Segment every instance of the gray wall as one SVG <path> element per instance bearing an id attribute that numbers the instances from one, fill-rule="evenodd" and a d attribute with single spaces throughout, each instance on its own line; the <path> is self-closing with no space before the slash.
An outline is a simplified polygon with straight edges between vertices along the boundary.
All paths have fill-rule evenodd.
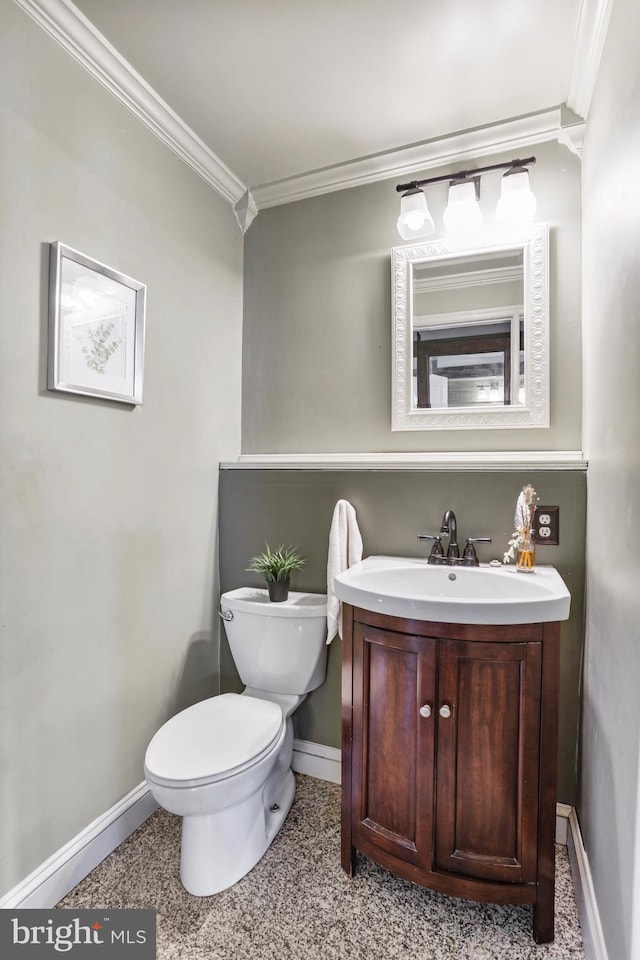
<path id="1" fill-rule="evenodd" d="M 392 433 L 391 428 L 391 303 L 390 248 L 400 243 L 395 227 L 400 204 L 391 180 L 262 211 L 251 226 L 245 242 L 242 445 L 244 453 L 379 452 L 577 449 L 581 448 L 581 208 L 579 160 L 555 142 L 535 148 L 538 161 L 530 176 L 538 201 L 537 219 L 550 224 L 551 425 L 550 429 Z M 447 506 L 458 510 L 464 535 L 493 535 L 498 556 L 509 538 L 515 500 L 522 484 L 538 475 L 463 473 L 340 472 L 312 473 L 222 471 L 220 495 L 221 584 L 224 590 L 252 580 L 244 571 L 248 557 L 268 542 L 295 542 L 310 559 L 298 583 L 308 589 L 325 590 L 327 537 L 334 503 L 340 497 L 351 499 L 359 510 L 367 553 L 417 554 L 415 536 L 418 530 L 435 530 Z M 548 471 L 538 477 L 544 502 L 561 504 L 562 545 L 547 556 L 564 573 L 573 595 L 572 617 L 563 632 L 561 753 L 559 759 L 561 799 L 571 803 L 575 795 L 579 673 L 582 630 L 585 476 Z M 296 719 L 297 735 L 339 747 L 339 645 L 331 649 L 328 682 L 302 705 Z M 498 198 L 500 176 L 484 178 L 481 201 L 488 227 Z M 429 189 L 429 203 L 439 232 L 448 189 L 444 183 Z M 223 639 L 220 677 L 224 688 L 238 689 L 238 680 Z M 494 156 L 487 163 L 513 158 Z"/>
<path id="2" fill-rule="evenodd" d="M 217 577 L 216 510 L 217 464 L 239 453 L 240 423 L 242 237 L 229 207 L 10 0 L 0 0 L 0 318 L 3 330 L 0 376 L 0 896 L 143 780 L 142 760 L 149 737 L 174 709 L 217 690 L 218 630 L 214 595 Z M 46 392 L 47 244 L 58 239 L 148 284 L 144 406 L 140 408 Z"/>
<path id="3" fill-rule="evenodd" d="M 640 354 L 640 184 L 637 173 L 640 142 L 640 65 L 636 40 L 640 35 L 640 7 L 635 0 L 616 0 L 588 124 L 584 152 L 584 274 L 585 448 L 589 461 L 589 508 L 587 534 L 587 609 L 579 816 L 592 874 L 610 960 L 640 958 L 640 824 L 639 820 L 640 668 L 640 631 L 638 614 L 640 513 L 640 465 L 638 439 L 640 432 L 640 380 L 637 373 Z"/>
<path id="4" fill-rule="evenodd" d="M 366 555 L 383 554 L 426 556 L 429 549 L 416 540 L 417 532 L 437 533 L 445 509 L 453 507 L 457 512 L 459 537 L 492 535 L 493 545 L 480 547 L 481 559 L 501 558 L 512 532 L 513 513 L 518 493 L 525 482 L 532 482 L 546 505 L 560 505 L 561 544 L 557 547 L 538 547 L 538 560 L 558 567 L 572 594 L 571 618 L 562 628 L 560 745 L 559 750 L 559 800 L 573 804 L 575 797 L 580 664 L 583 630 L 584 548 L 586 481 L 582 472 L 464 473 L 373 471 L 302 471 L 229 469 L 221 471 L 219 493 L 221 584 L 222 591 L 245 584 L 263 586 L 260 578 L 245 571 L 249 557 L 263 549 L 266 540 L 272 547 L 282 542 L 296 544 L 308 561 L 293 581 L 293 589 L 325 592 L 328 536 L 335 500 L 346 497 L 356 508 Z M 310 695 L 295 714 L 296 735 L 302 739 L 340 747 L 340 640 L 335 640 L 330 649 L 328 675 L 325 684 Z M 224 637 L 221 641 L 221 685 L 223 690 L 242 689 Z"/>
<path id="5" fill-rule="evenodd" d="M 246 235 L 245 256 L 243 356 L 243 453 L 581 449 L 581 327 L 580 253 L 581 209 L 579 160 L 558 143 L 546 143 L 530 151 L 539 158 L 530 176 L 538 201 L 537 219 L 550 224 L 551 429 L 473 431 L 391 432 L 391 289 L 390 248 L 401 243 L 395 227 L 400 205 L 393 181 L 372 184 L 261 211 Z M 500 174 L 483 177 L 481 203 L 489 229 L 499 194 Z M 428 188 L 429 204 L 440 232 L 447 191 L 446 183 Z M 486 163 L 512 159 L 511 155 L 488 157 Z M 428 171 L 426 177 L 450 171 Z"/>

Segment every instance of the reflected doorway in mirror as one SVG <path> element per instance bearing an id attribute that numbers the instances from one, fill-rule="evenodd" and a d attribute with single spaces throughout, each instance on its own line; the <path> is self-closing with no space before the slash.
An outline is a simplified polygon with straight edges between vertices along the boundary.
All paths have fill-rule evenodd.
<path id="1" fill-rule="evenodd" d="M 392 249 L 393 284 L 392 430 L 547 427 L 549 423 L 549 356 L 548 227 L 537 223 L 520 235 L 486 234 L 473 240 L 473 246 L 447 239 Z"/>

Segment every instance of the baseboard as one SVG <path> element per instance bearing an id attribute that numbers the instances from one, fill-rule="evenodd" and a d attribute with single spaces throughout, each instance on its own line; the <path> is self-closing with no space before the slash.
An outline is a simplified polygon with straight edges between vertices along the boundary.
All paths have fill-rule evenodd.
<path id="1" fill-rule="evenodd" d="M 54 906 L 112 852 L 158 808 L 150 793 L 147 784 L 143 782 L 109 810 L 95 820 L 0 899 L 0 909 L 13 908 L 50 908 Z M 334 783 L 339 783 L 341 771 L 340 750 L 302 740 L 295 740 L 294 745 L 293 770 Z"/>
<path id="2" fill-rule="evenodd" d="M 51 908 L 82 880 L 107 856 L 156 811 L 157 805 L 144 782 L 91 824 L 0 899 L 0 908 Z M 556 843 L 568 844 L 579 907 L 587 960 L 608 960 L 587 858 L 574 808 L 564 804 L 556 804 Z M 336 784 L 341 782 L 341 749 L 295 738 L 292 765 L 294 771 Z M 593 946 L 587 951 L 587 941 Z"/>
<path id="3" fill-rule="evenodd" d="M 575 809 L 571 807 L 571 812 L 568 819 L 568 850 L 580 921 L 586 960 L 609 960 L 604 937 L 587 854 L 585 850 Z"/>
<path id="4" fill-rule="evenodd" d="M 555 842 L 564 846 L 567 846 L 568 836 L 568 824 L 570 815 L 573 809 L 570 805 L 562 803 L 556 803 L 556 819 Z"/>
<path id="5" fill-rule="evenodd" d="M 158 808 L 149 791 L 147 784 L 143 782 L 109 810 L 90 824 L 74 838 L 0 899 L 0 909 L 13 908 L 51 908 L 81 881 L 107 856 L 115 849 Z"/>
<path id="6" fill-rule="evenodd" d="M 567 804 L 557 802 L 555 842 L 567 846 L 578 908 L 586 960 L 609 960 L 602 930 L 597 903 L 587 856 L 583 844 L 575 808 Z M 341 753 L 339 749 L 303 740 L 294 740 L 293 770 L 320 779 L 339 784 L 341 779 Z"/>
<path id="7" fill-rule="evenodd" d="M 292 766 L 294 771 L 336 784 L 341 784 L 341 749 L 335 748 L 305 740 L 295 739 Z"/>

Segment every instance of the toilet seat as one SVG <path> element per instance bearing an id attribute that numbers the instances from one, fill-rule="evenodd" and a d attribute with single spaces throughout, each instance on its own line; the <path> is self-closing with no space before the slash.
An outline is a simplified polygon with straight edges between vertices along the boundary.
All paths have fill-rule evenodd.
<path id="1" fill-rule="evenodd" d="M 223 694 L 200 702 L 182 711 L 165 723 L 150 741 L 145 758 L 145 775 L 160 785 L 179 788 L 193 787 L 235 776 L 262 760 L 279 741 L 285 726 L 282 710 L 278 703 L 237 694 Z"/>

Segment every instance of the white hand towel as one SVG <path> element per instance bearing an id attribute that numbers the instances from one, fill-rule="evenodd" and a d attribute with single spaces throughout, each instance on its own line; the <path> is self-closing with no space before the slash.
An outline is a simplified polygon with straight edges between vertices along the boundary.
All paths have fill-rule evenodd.
<path id="1" fill-rule="evenodd" d="M 363 549 L 362 539 L 357 522 L 355 509 L 347 500 L 339 500 L 335 506 L 330 530 L 327 569 L 327 644 L 331 643 L 336 633 L 342 634 L 342 615 L 341 604 L 334 592 L 334 579 L 336 575 L 346 570 L 351 566 L 361 561 Z"/>

